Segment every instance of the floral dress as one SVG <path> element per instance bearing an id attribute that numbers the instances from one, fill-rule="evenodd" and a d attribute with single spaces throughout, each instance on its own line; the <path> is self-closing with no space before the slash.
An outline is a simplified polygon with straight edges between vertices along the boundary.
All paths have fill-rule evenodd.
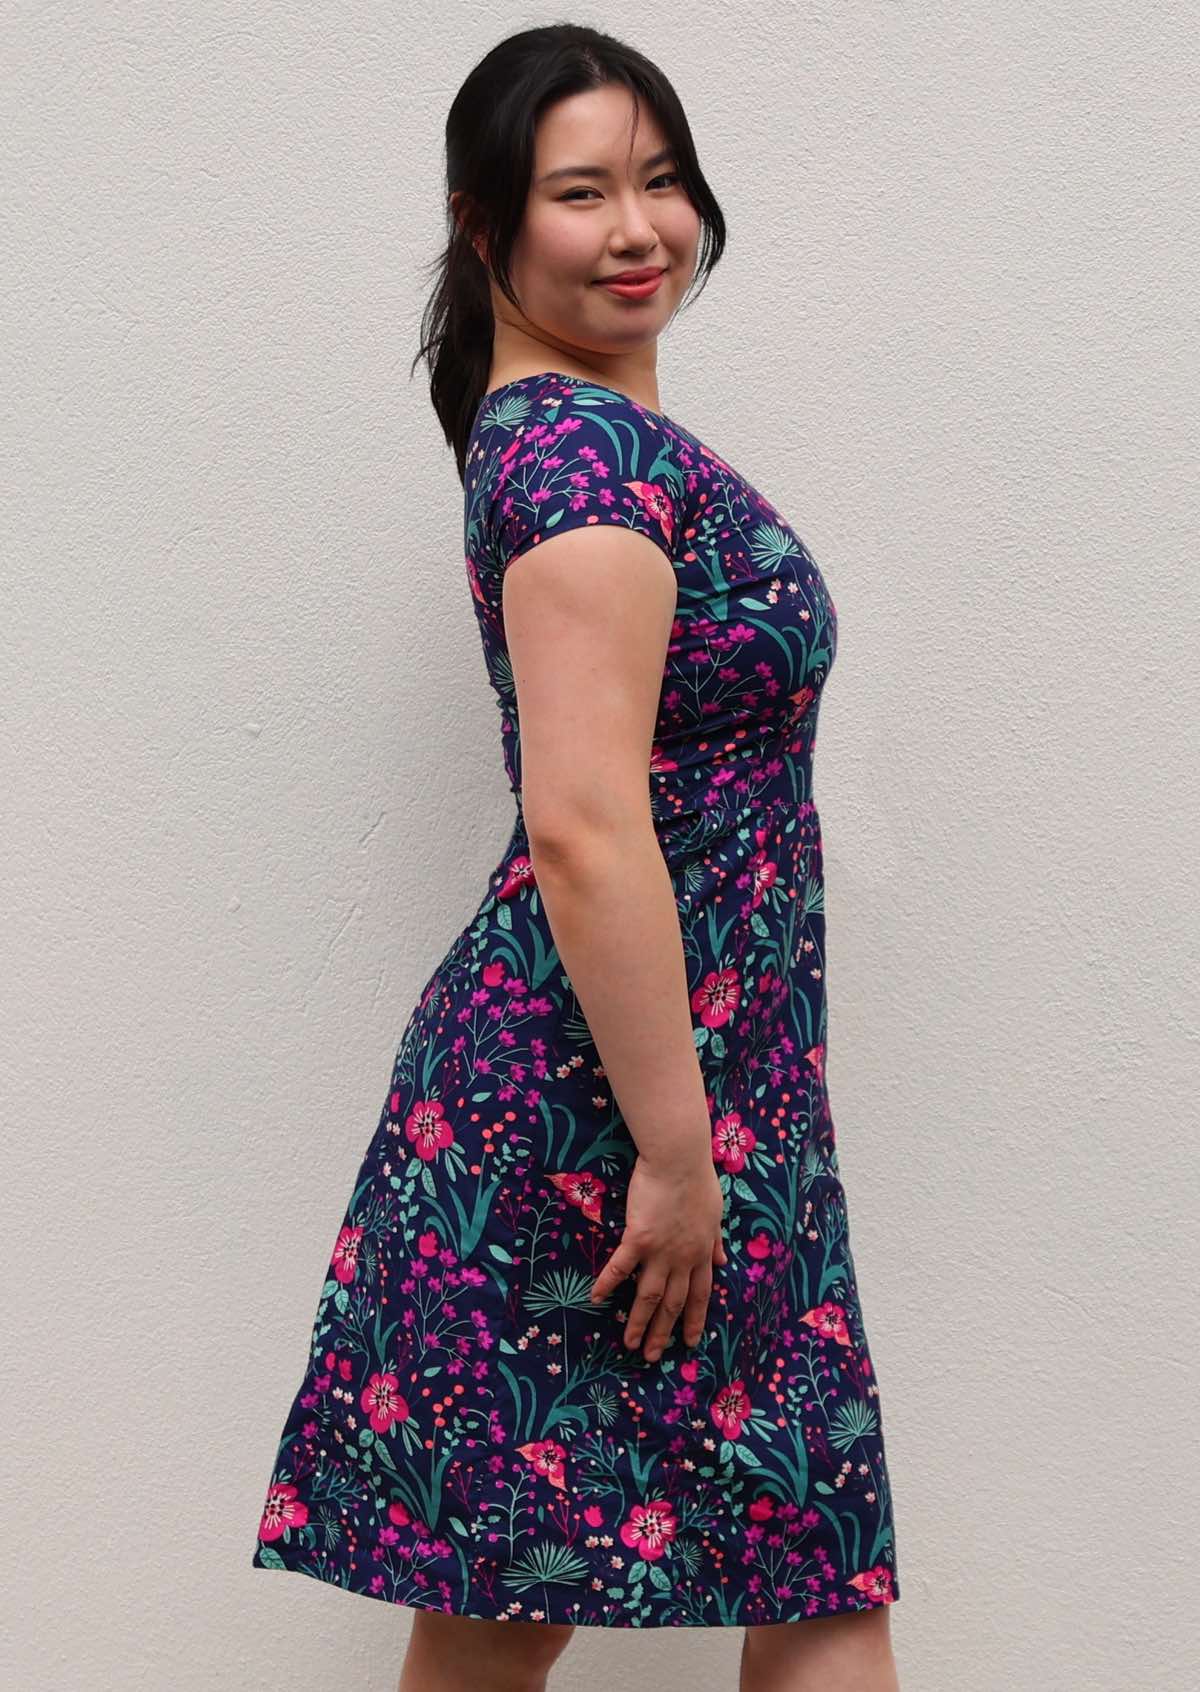
<path id="1" fill-rule="evenodd" d="M 819 699 L 836 652 L 836 611 L 814 558 L 783 517 L 742 475 L 682 425 L 597 382 L 551 372 L 506 383 L 483 396 L 474 419 L 465 478 L 465 572 L 501 717 L 501 751 L 518 814 L 479 906 L 428 979 L 402 1034 L 377 1125 L 346 1206 L 317 1306 L 307 1366 L 283 1426 L 263 1504 L 253 1565 L 291 1570 L 391 1603 L 473 1617 L 616 1627 L 759 1625 L 870 1608 L 900 1597 L 880 1395 L 863 1321 L 828 1093 L 822 836 L 811 784 Z M 696 1052 L 706 1087 L 728 1262 L 715 1266 L 705 1335 L 690 1349 L 677 1328 L 657 1362 L 622 1343 L 637 1278 L 592 1305 L 589 1288 L 622 1236 L 626 1187 L 637 1154 L 551 934 L 521 813 L 520 727 L 502 612 L 503 573 L 526 552 L 570 528 L 615 524 L 649 537 L 672 563 L 678 588 L 647 778 L 652 817 L 676 896 Z"/>

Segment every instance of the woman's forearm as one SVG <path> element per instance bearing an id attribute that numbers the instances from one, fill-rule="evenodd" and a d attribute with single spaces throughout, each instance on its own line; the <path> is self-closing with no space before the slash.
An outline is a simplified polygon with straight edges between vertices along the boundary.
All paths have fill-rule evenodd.
<path id="1" fill-rule="evenodd" d="M 711 1162 L 711 1130 L 703 1078 L 694 1041 L 681 932 L 673 885 L 650 818 L 644 824 L 575 831 L 567 845 L 530 842 L 530 857 L 555 944 L 602 1060 L 612 1093 L 642 1157 L 660 1166 Z"/>

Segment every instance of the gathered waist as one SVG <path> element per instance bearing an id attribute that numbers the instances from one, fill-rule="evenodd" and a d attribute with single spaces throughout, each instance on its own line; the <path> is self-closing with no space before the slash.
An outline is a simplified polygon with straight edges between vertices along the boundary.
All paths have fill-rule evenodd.
<path id="1" fill-rule="evenodd" d="M 713 845 L 746 829 L 762 826 L 786 814 L 820 820 L 815 803 L 810 798 L 798 797 L 790 789 L 786 792 L 763 792 L 751 796 L 730 795 L 730 801 L 653 817 L 655 830 L 668 866 L 681 867 L 702 856 Z M 529 852 L 529 839 L 522 812 L 519 808 L 504 855 L 505 864 L 516 854 Z"/>

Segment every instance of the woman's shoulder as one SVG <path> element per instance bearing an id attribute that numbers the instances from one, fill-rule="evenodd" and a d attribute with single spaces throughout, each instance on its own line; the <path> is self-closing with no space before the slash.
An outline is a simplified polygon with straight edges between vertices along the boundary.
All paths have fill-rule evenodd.
<path id="1" fill-rule="evenodd" d="M 501 383 L 484 394 L 477 407 L 470 442 L 484 453 L 498 441 L 510 442 L 514 436 L 528 437 L 530 441 L 560 439 L 577 433 L 592 434 L 622 423 L 628 440 L 637 435 L 671 448 L 681 431 L 669 416 L 646 406 L 621 390 L 584 378 L 550 370 Z"/>
<path id="2" fill-rule="evenodd" d="M 465 482 L 468 534 L 487 547 L 498 548 L 504 562 L 551 534 L 570 527 L 620 523 L 649 533 L 665 551 L 674 552 L 679 540 L 686 479 L 679 452 L 681 434 L 670 418 L 646 407 L 623 392 L 585 378 L 546 372 L 513 380 L 486 392 L 478 406 L 468 447 Z"/>

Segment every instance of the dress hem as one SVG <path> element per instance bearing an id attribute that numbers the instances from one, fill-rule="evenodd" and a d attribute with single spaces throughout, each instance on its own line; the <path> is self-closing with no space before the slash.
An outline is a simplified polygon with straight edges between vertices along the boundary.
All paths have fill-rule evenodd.
<path id="1" fill-rule="evenodd" d="M 396 1608 L 455 1615 L 484 1621 L 524 1623 L 535 1626 L 561 1625 L 598 1628 L 618 1628 L 627 1630 L 679 1628 L 720 1630 L 779 1625 L 886 1608 L 898 1602 L 902 1596 L 894 1576 L 889 1597 L 876 1603 L 850 1604 L 838 1609 L 803 1610 L 795 1615 L 767 1618 L 758 1622 L 732 1621 L 694 1622 L 667 1619 L 636 1621 L 616 1610 L 609 1618 L 584 1619 L 545 1615 L 539 1618 L 502 1611 L 482 1612 L 461 1608 L 457 1605 L 423 1604 L 411 1599 L 391 1599 L 383 1591 L 373 1592 L 362 1586 L 352 1586 L 307 1564 L 297 1555 L 290 1555 L 288 1547 L 274 1544 L 269 1549 L 279 1560 L 279 1564 L 267 1564 L 260 1559 L 261 1545 L 255 1549 L 251 1567 L 269 1572 L 293 1572 L 346 1592 L 391 1604 Z"/>

